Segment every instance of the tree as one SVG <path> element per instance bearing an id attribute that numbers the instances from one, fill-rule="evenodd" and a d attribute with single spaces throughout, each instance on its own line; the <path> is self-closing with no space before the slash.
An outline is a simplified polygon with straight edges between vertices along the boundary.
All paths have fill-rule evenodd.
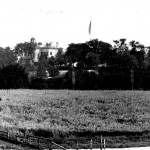
<path id="1" fill-rule="evenodd" d="M 79 48 L 78 50 L 79 44 L 76 44 L 72 43 L 70 44 L 69 45 L 66 52 L 65 51 L 65 55 L 67 58 L 68 63 L 72 64 L 71 65 L 79 60 L 77 60 L 78 58 L 77 53 L 79 53 L 77 52 L 81 50 Z"/>
<path id="2" fill-rule="evenodd" d="M 42 78 L 45 77 L 46 77 L 46 73 L 48 66 L 48 61 L 47 57 L 43 55 L 44 56 L 41 55 L 39 59 L 37 72 L 37 76 Z"/>
<path id="3" fill-rule="evenodd" d="M 64 64 L 65 64 L 65 57 L 64 53 L 62 49 L 59 49 L 55 57 L 56 64 L 60 67 Z"/>
<path id="4" fill-rule="evenodd" d="M 98 39 L 93 39 L 95 40 L 92 40 L 86 43 L 88 45 L 88 49 L 86 54 L 90 52 L 91 52 L 97 55 L 98 58 L 99 56 L 99 62 L 100 64 L 104 64 L 108 65 L 110 61 L 113 50 L 112 52 L 112 45 L 108 43 L 102 41 L 98 41 Z"/>
<path id="5" fill-rule="evenodd" d="M 4 86 L 0 88 L 8 88 L 6 89 L 13 88 L 26 88 L 28 85 L 28 77 L 26 73 L 25 74 L 25 69 L 21 66 L 18 64 L 13 64 L 6 66 L 1 69 L 0 72 L 0 76 L 1 80 L 3 80 L 5 84 L 6 85 L 2 85 Z"/>
<path id="6" fill-rule="evenodd" d="M 137 47 L 139 46 L 140 49 L 140 46 L 138 42 L 132 41 L 128 44 L 126 44 L 126 39 L 121 39 L 119 40 L 115 40 L 114 42 L 115 44 L 113 49 L 114 51 L 115 52 L 113 58 L 112 56 L 112 60 L 111 65 L 116 67 L 127 68 L 137 68 L 139 64 L 137 55 Z M 129 45 L 131 47 L 131 51 L 129 47 Z M 142 44 L 141 47 L 142 49 Z"/>
<path id="7" fill-rule="evenodd" d="M 144 45 L 139 43 L 139 42 L 132 41 L 130 42 L 129 43 L 131 47 L 130 54 L 131 55 L 133 56 L 137 59 L 138 65 L 137 67 L 141 68 L 144 67 L 145 63 L 144 60 L 145 62 L 145 49 Z"/>
<path id="8" fill-rule="evenodd" d="M 100 61 L 99 62 L 99 58 L 98 54 L 92 53 L 94 52 L 91 52 L 87 53 L 85 60 L 85 65 L 88 67 L 93 67 L 98 66 L 98 65 Z"/>
<path id="9" fill-rule="evenodd" d="M 54 56 L 50 56 L 52 57 L 48 58 L 48 61 L 49 65 L 55 66 L 56 64 L 56 60 Z"/>
<path id="10" fill-rule="evenodd" d="M 111 44 L 101 41 L 99 41 L 99 47 L 98 45 L 99 49 L 99 54 L 98 52 L 100 63 L 102 64 L 106 64 L 108 66 L 110 64 L 112 57 L 114 54 L 114 52 Z"/>
<path id="11" fill-rule="evenodd" d="M 35 44 L 35 38 L 31 38 L 30 42 L 19 43 L 17 44 L 16 45 L 13 51 L 14 51 L 14 52 L 16 56 L 19 60 L 18 61 L 19 64 L 25 68 L 26 72 L 30 74 L 31 72 L 35 72 L 35 67 L 33 63 L 34 52 L 36 48 L 37 44 L 36 42 Z M 40 44 L 43 44 L 40 42 L 38 43 L 40 47 Z"/>
<path id="12" fill-rule="evenodd" d="M 96 54 L 97 58 L 99 59 L 99 63 L 109 63 L 110 57 L 113 51 L 112 50 L 112 46 L 108 43 L 101 41 L 97 41 L 99 40 L 95 39 L 90 41 L 89 42 L 76 44 L 73 43 L 69 45 L 65 54 L 65 55 L 68 59 L 69 64 L 77 62 L 78 64 L 82 64 L 81 66 L 83 65 L 84 68 L 85 61 L 87 57 L 87 54 L 91 52 L 91 54 Z"/>
<path id="13" fill-rule="evenodd" d="M 33 55 L 35 48 L 36 50 L 37 43 L 34 43 L 31 39 L 31 42 L 29 42 L 19 43 L 15 46 L 14 51 L 17 56 L 21 56 L 21 58 L 24 54 L 26 56 Z"/>
<path id="14" fill-rule="evenodd" d="M 43 78 L 47 78 L 47 72 L 49 75 L 49 77 L 54 77 L 58 75 L 59 73 L 59 71 L 57 67 L 52 65 L 50 65 L 49 58 L 48 60 L 47 56 L 44 56 L 44 55 L 40 57 L 39 60 L 37 72 L 37 77 Z M 53 59 L 53 58 L 54 57 L 50 58 Z"/>
<path id="15" fill-rule="evenodd" d="M 144 63 L 145 65 L 145 67 L 149 67 L 150 65 L 150 46 L 146 48 L 148 49 L 148 51 L 145 57 Z"/>
<path id="16" fill-rule="evenodd" d="M 4 50 L 1 46 L 0 48 L 0 68 L 13 64 L 17 61 L 17 58 L 12 50 L 8 47 L 7 46 Z"/>
<path id="17" fill-rule="evenodd" d="M 113 42 L 115 43 L 114 48 L 115 50 L 116 48 L 116 52 L 119 53 L 124 53 L 129 51 L 129 49 L 126 43 L 126 39 L 125 38 L 118 40 L 114 40 Z"/>
<path id="18" fill-rule="evenodd" d="M 58 76 L 59 72 L 58 68 L 54 66 L 49 65 L 47 69 L 47 70 L 49 73 L 49 77 L 54 77 Z"/>

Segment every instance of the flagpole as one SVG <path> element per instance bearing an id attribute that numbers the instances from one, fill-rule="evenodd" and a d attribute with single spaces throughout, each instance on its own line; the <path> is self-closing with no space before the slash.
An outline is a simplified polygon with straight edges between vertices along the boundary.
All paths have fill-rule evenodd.
<path id="1" fill-rule="evenodd" d="M 91 32 L 90 34 L 90 42 L 91 40 Z"/>
<path id="2" fill-rule="evenodd" d="M 91 42 L 91 26 L 92 18 L 89 25 L 89 30 L 90 40 Z"/>

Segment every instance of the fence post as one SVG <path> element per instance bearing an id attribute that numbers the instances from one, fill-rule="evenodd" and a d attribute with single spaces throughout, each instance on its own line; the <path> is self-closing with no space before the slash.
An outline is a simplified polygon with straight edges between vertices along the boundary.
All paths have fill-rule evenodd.
<path id="1" fill-rule="evenodd" d="M 49 144 L 49 148 L 47 149 L 52 150 L 52 144 L 50 139 Z"/>
<path id="2" fill-rule="evenodd" d="M 26 135 L 25 140 L 26 138 L 25 143 L 28 144 L 28 135 Z"/>
<path id="3" fill-rule="evenodd" d="M 7 137 L 9 140 L 9 131 L 7 131 Z"/>
<path id="4" fill-rule="evenodd" d="M 27 141 L 30 146 L 30 136 L 28 136 Z"/>
<path id="5" fill-rule="evenodd" d="M 90 150 L 92 150 L 93 143 L 91 138 L 90 145 Z"/>
<path id="6" fill-rule="evenodd" d="M 102 136 L 101 134 L 100 145 L 100 149 L 102 150 L 103 145 L 102 144 Z"/>
<path id="7" fill-rule="evenodd" d="M 106 144 L 105 146 L 106 142 L 104 137 L 104 150 L 105 150 Z"/>
<path id="8" fill-rule="evenodd" d="M 76 150 L 78 150 L 78 139 L 77 141 Z"/>
<path id="9" fill-rule="evenodd" d="M 40 148 L 40 138 L 38 138 L 38 148 Z"/>

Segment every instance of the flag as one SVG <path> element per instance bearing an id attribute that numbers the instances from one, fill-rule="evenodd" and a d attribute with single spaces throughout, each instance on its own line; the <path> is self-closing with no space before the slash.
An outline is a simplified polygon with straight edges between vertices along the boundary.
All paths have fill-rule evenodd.
<path id="1" fill-rule="evenodd" d="M 91 34 L 91 22 L 90 20 L 89 29 L 89 34 Z"/>

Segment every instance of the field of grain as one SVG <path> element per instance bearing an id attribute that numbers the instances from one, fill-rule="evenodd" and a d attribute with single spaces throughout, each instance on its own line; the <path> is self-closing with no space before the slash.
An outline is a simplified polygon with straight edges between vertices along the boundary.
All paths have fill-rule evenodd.
<path id="1" fill-rule="evenodd" d="M 41 128 L 52 130 L 58 130 L 67 132 L 70 131 L 141 131 L 150 129 L 150 92 L 138 91 L 81 91 L 59 90 L 0 90 L 0 96 L 2 100 L 0 103 L 0 120 L 1 118 L 0 126 L 16 126 L 22 128 L 26 128 L 30 129 Z"/>
<path id="2" fill-rule="evenodd" d="M 8 128 L 19 128 L 37 130 L 41 130 L 48 131 L 54 133 L 62 133 L 89 132 L 93 133 L 106 132 L 139 132 L 150 131 L 150 91 L 82 91 L 60 90 L 0 90 L 0 98 L 2 99 L 0 102 L 0 126 Z"/>

